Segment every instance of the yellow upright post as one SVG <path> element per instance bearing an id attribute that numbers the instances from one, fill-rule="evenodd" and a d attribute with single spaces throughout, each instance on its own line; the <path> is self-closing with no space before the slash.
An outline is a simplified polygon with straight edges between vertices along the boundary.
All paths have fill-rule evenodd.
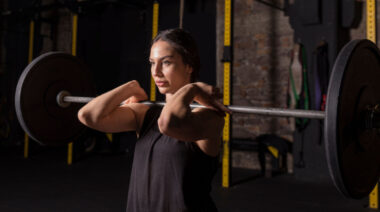
<path id="1" fill-rule="evenodd" d="M 72 17 L 72 55 L 75 56 L 76 56 L 77 48 L 77 36 L 78 20 L 78 16 L 77 14 L 73 14 Z M 68 145 L 67 165 L 71 165 L 73 161 L 73 142 L 71 142 Z"/>
<path id="2" fill-rule="evenodd" d="M 159 5 L 158 1 L 154 1 L 153 6 L 153 11 L 152 28 L 152 38 L 153 40 L 156 36 L 158 32 L 158 28 L 159 10 Z M 151 75 L 150 92 L 150 101 L 156 101 L 156 88 L 154 80 L 152 76 Z"/>
<path id="3" fill-rule="evenodd" d="M 28 158 L 29 154 L 29 137 L 27 133 L 25 133 L 24 138 L 24 158 Z"/>
<path id="4" fill-rule="evenodd" d="M 77 14 L 73 14 L 72 17 L 72 55 L 75 56 L 76 56 L 76 55 L 77 49 L 76 51 L 77 45 L 77 36 L 78 20 L 78 16 Z"/>
<path id="5" fill-rule="evenodd" d="M 106 135 L 107 137 L 109 142 L 113 142 L 113 134 L 111 133 L 107 133 Z"/>
<path id="6" fill-rule="evenodd" d="M 379 207 L 379 205 L 378 184 L 377 184 L 374 189 L 370 194 L 369 199 L 369 207 L 372 209 L 378 209 Z"/>
<path id="7" fill-rule="evenodd" d="M 366 24 L 367 32 L 367 39 L 372 41 L 372 42 L 376 43 L 376 1 L 374 0 L 367 0 L 366 3 L 367 26 Z M 378 183 L 370 194 L 369 199 L 369 207 L 372 209 L 378 209 L 379 207 L 379 197 L 378 192 L 379 194 L 378 187 Z"/>
<path id="8" fill-rule="evenodd" d="M 231 5 L 231 0 L 225 0 L 225 9 L 224 32 L 224 54 L 223 58 L 224 72 L 223 95 L 223 105 L 230 105 L 230 96 L 231 84 L 230 86 L 231 78 L 231 60 L 232 62 L 231 53 L 232 55 L 231 48 L 231 16 L 232 12 L 231 8 L 232 4 Z M 230 152 L 230 122 L 231 124 L 230 117 L 229 113 L 225 117 L 225 125 L 223 131 L 223 146 L 222 169 L 222 187 L 228 188 L 230 185 L 230 169 L 231 165 L 230 160 L 231 157 Z"/>
<path id="9" fill-rule="evenodd" d="M 30 22 L 29 39 L 29 44 L 28 59 L 28 63 L 30 63 L 33 59 L 34 42 L 34 24 L 35 24 L 33 20 L 31 21 Z"/>
<path id="10" fill-rule="evenodd" d="M 367 30 L 366 29 L 367 35 L 367 39 L 372 41 L 372 42 L 376 43 L 376 1 L 374 0 L 367 0 L 366 8 L 367 8 L 366 12 L 367 18 L 367 22 L 366 26 Z"/>
<path id="11" fill-rule="evenodd" d="M 29 36 L 29 42 L 28 59 L 28 63 L 30 63 L 33 59 L 34 40 L 34 39 L 34 20 L 30 21 Z M 28 158 L 29 154 L 29 137 L 27 133 L 25 133 L 24 140 L 24 158 Z"/>
<path id="12" fill-rule="evenodd" d="M 73 160 L 73 142 L 69 142 L 71 143 L 68 143 L 68 151 L 67 164 L 70 165 L 72 164 Z"/>

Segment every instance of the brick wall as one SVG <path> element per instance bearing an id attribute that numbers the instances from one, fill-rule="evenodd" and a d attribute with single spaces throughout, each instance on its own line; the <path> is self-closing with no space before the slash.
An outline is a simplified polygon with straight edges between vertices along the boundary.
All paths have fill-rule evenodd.
<path id="1" fill-rule="evenodd" d="M 52 25 L 48 23 L 41 23 L 41 34 L 45 35 L 43 41 L 43 45 L 42 49 L 41 54 L 46 52 L 53 51 L 62 51 L 67 53 L 71 53 L 72 41 L 72 15 L 70 11 L 66 8 L 61 9 L 43 12 L 41 15 L 42 17 L 52 21 L 55 23 L 52 29 Z M 49 4 L 54 3 L 54 0 L 42 0 L 43 4 Z"/>
<path id="2" fill-rule="evenodd" d="M 233 44 L 234 52 L 232 86 L 232 103 L 236 105 L 268 107 L 286 107 L 288 83 L 288 69 L 290 62 L 290 55 L 293 45 L 293 31 L 289 23 L 288 18 L 282 11 L 269 7 L 254 0 L 241 0 L 234 1 L 233 30 Z M 232 136 L 235 138 L 254 138 L 262 134 L 272 133 L 288 139 L 292 141 L 292 128 L 289 124 L 290 119 L 284 118 L 275 118 L 255 115 L 239 114 L 234 114 L 232 121 Z M 233 151 L 233 166 L 242 167 L 253 168 L 257 167 L 256 155 L 253 153 L 247 153 L 239 151 Z M 217 34 L 218 40 L 217 58 L 220 59 L 222 54 L 224 23 L 224 1 L 218 1 Z M 218 60 L 218 85 L 223 86 L 223 68 Z M 276 1 L 273 3 L 282 6 L 282 1 Z"/>

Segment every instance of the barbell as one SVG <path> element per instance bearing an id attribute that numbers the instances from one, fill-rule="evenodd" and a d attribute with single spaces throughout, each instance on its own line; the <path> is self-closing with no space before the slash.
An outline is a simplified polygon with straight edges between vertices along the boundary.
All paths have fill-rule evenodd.
<path id="1" fill-rule="evenodd" d="M 275 116 L 294 117 L 317 119 L 324 119 L 324 139 L 329 172 L 334 183 L 339 191 L 348 198 L 361 198 L 367 196 L 379 180 L 380 172 L 380 141 L 379 137 L 380 129 L 380 53 L 376 45 L 367 40 L 354 40 L 345 45 L 338 55 L 331 74 L 326 103 L 326 111 L 300 110 L 276 108 L 236 106 L 228 106 L 234 113 L 245 113 Z M 33 60 L 25 69 L 20 76 L 16 89 L 15 100 L 16 113 L 21 126 L 34 140 L 45 145 L 60 145 L 65 144 L 78 138 L 86 128 L 77 120 L 77 115 L 80 105 L 71 103 L 88 103 L 96 94 L 88 68 L 77 57 L 61 52 L 51 52 L 42 55 Z M 142 102 L 146 104 L 153 104 L 164 105 L 164 102 Z M 191 104 L 190 107 L 203 107 L 196 104 Z"/>

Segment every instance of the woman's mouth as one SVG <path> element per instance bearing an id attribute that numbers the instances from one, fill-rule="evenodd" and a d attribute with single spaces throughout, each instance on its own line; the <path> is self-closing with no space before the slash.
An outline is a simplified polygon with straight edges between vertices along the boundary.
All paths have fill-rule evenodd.
<path id="1" fill-rule="evenodd" d="M 166 81 L 156 81 L 156 84 L 158 87 L 162 87 L 168 84 L 167 83 Z"/>

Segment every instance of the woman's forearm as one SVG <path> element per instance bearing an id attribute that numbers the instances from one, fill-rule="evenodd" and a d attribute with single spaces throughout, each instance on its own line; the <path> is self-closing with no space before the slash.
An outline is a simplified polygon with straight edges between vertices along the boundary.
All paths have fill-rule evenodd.
<path id="1" fill-rule="evenodd" d="M 132 81 L 122 85 L 95 98 L 88 103 L 79 110 L 78 114 L 78 118 L 82 121 L 89 123 L 96 123 L 100 120 L 105 117 L 118 107 L 119 107 L 120 103 L 127 99 L 135 94 L 136 88 L 136 81 Z"/>
<path id="2" fill-rule="evenodd" d="M 158 122 L 160 129 L 164 131 L 170 128 L 176 127 L 180 127 L 180 124 L 185 122 L 186 119 L 191 112 L 190 103 L 192 103 L 194 98 L 197 93 L 199 89 L 196 85 L 192 84 L 188 84 L 180 89 L 171 97 L 169 101 L 167 101 L 162 111 Z"/>

